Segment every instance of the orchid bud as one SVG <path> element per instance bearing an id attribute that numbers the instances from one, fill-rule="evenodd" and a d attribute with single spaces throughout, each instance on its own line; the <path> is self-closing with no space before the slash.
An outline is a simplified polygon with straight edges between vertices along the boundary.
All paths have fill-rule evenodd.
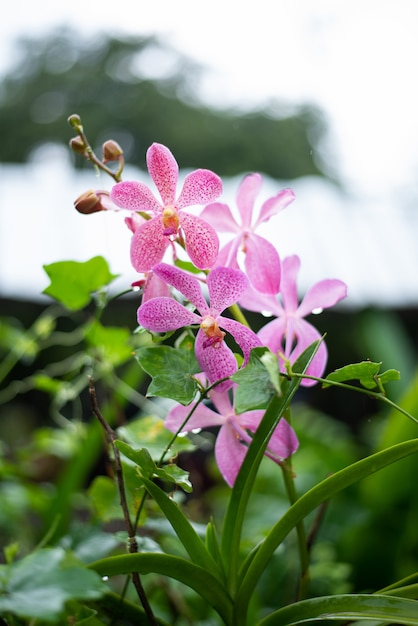
<path id="1" fill-rule="evenodd" d="M 74 152 L 78 154 L 85 155 L 86 153 L 86 147 L 84 141 L 79 137 L 74 137 L 70 140 L 69 144 L 71 148 Z"/>
<path id="2" fill-rule="evenodd" d="M 110 161 L 117 161 L 123 154 L 123 150 L 117 142 L 113 140 L 109 140 L 104 143 L 102 147 L 103 153 L 103 163 L 106 163 Z"/>
<path id="3" fill-rule="evenodd" d="M 74 204 L 77 211 L 83 214 L 90 214 L 104 210 L 106 210 L 102 203 L 102 199 L 100 195 L 96 191 L 90 190 L 83 193 L 75 200 Z"/>
<path id="4" fill-rule="evenodd" d="M 81 126 L 81 120 L 80 116 L 76 114 L 72 114 L 68 119 L 68 123 L 76 129 Z"/>

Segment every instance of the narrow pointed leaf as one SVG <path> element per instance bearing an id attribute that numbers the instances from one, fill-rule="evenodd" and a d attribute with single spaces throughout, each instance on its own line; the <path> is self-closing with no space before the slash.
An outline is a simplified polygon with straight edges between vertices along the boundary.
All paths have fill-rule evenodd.
<path id="1" fill-rule="evenodd" d="M 106 558 L 93 563 L 88 566 L 102 576 L 112 576 L 137 572 L 141 574 L 155 573 L 176 579 L 194 590 L 216 610 L 226 623 L 231 623 L 232 601 L 222 581 L 216 577 L 206 569 L 180 557 L 170 555 L 154 553 L 136 553 Z"/>
<path id="2" fill-rule="evenodd" d="M 337 472 L 319 483 L 299 498 L 278 521 L 261 544 L 251 553 L 247 559 L 250 563 L 244 564 L 236 603 L 238 624 L 243 619 L 246 614 L 248 603 L 261 575 L 274 552 L 294 527 L 323 502 L 327 500 L 348 486 L 401 459 L 418 452 L 418 439 L 414 439 L 396 445 L 365 458 Z"/>
<path id="3" fill-rule="evenodd" d="M 282 396 L 274 395 L 269 404 L 250 445 L 234 485 L 226 514 L 221 539 L 221 551 L 224 563 L 228 564 L 229 572 L 229 587 L 232 591 L 235 586 L 234 578 L 238 569 L 238 560 L 241 531 L 248 502 L 260 463 L 271 436 L 283 413 L 289 405 L 299 386 L 302 379 L 298 377 L 294 377 L 282 384 Z M 321 342 L 317 340 L 303 352 L 292 367 L 293 372 L 303 374 L 307 369 L 318 349 Z"/>
<path id="4" fill-rule="evenodd" d="M 418 601 L 385 596 L 360 594 L 358 595 L 339 595 L 314 598 L 292 604 L 274 612 L 259 622 L 259 626 L 288 626 L 317 621 L 334 621 L 341 620 L 345 621 L 376 620 L 383 624 L 400 624 L 408 626 L 418 626 Z"/>
<path id="5" fill-rule="evenodd" d="M 209 553 L 203 542 L 175 502 L 168 497 L 156 484 L 148 480 L 143 480 L 147 490 L 157 503 L 167 519 L 170 523 L 187 552 L 194 563 L 203 567 L 215 574 L 219 576 L 220 571 L 217 565 Z"/>

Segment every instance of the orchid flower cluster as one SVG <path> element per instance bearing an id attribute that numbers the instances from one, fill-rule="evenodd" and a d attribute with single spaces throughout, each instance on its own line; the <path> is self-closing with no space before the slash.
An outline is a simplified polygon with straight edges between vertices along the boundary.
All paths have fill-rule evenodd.
<path id="1" fill-rule="evenodd" d="M 296 196 L 290 188 L 263 199 L 263 176 L 259 173 L 245 174 L 236 191 L 235 207 L 223 200 L 223 180 L 207 168 L 190 171 L 179 184 L 179 165 L 168 147 L 154 142 L 145 154 L 150 179 L 123 180 L 124 150 L 113 140 L 105 141 L 99 158 L 86 137 L 79 115 L 68 118 L 77 135 L 70 140 L 72 149 L 114 180 L 110 188 L 87 191 L 74 202 L 80 214 L 115 211 L 129 239 L 134 281 L 122 294 L 111 295 L 108 287 L 116 277 L 100 254 L 84 262 L 67 260 L 43 266 L 50 281 L 44 292 L 70 312 L 82 312 L 73 322 L 77 329 L 63 335 L 49 309 L 23 334 L 10 324 L 10 342 L 14 351 L 4 359 L 2 378 L 30 345 L 31 357 L 41 349 L 60 348 L 59 355 L 71 353 L 1 391 L 7 398 L 30 388 L 52 394 L 51 415 L 57 418 L 58 429 L 41 436 L 22 464 L 2 463 L 12 497 L 33 504 L 32 467 L 39 467 L 38 454 L 59 448 L 65 458 L 53 489 L 48 478 L 40 485 L 39 509 L 22 508 L 25 529 L 39 518 L 42 531 L 36 534 L 33 552 L 15 561 L 17 545 L 11 532 L 12 543 L 3 552 L 10 563 L 0 564 L 0 613 L 7 624 L 223 624 L 226 626 L 289 626 L 317 620 L 417 625 L 418 572 L 410 558 L 416 544 L 413 537 L 405 544 L 412 548 L 394 581 L 396 567 L 390 550 L 386 570 L 391 575 L 384 588 L 378 579 L 368 580 L 366 587 L 374 592 L 354 593 L 349 572 L 339 555 L 321 556 L 321 543 L 349 553 L 356 542 L 356 554 L 348 559 L 348 568 L 373 563 L 379 570 L 383 554 L 370 538 L 389 536 L 375 531 L 384 514 L 399 507 L 397 489 L 389 489 L 386 473 L 364 491 L 349 491 L 348 500 L 337 501 L 329 522 L 327 505 L 338 494 L 400 460 L 418 453 L 418 442 L 391 417 L 395 409 L 417 425 L 418 419 L 387 396 L 385 385 L 400 379 L 394 368 L 380 372 L 381 363 L 367 359 L 326 373 L 327 347 L 310 314 L 334 306 L 347 296 L 345 282 L 334 278 L 320 280 L 299 297 L 298 277 L 302 260 L 296 254 L 282 256 L 270 240 L 271 224 Z M 383 447 L 375 441 L 365 456 L 342 431 L 327 428 L 334 424 L 328 416 L 318 416 L 302 435 L 302 415 L 291 404 L 299 389 L 319 383 L 323 387 L 355 391 L 390 408 L 391 437 L 385 432 Z M 204 504 L 208 503 L 208 521 L 195 486 L 176 458 L 184 451 L 199 448 L 206 435 L 195 434 L 205 428 L 216 431 L 214 455 L 226 489 L 204 489 Z M 137 331 L 102 323 L 102 312 L 114 298 L 129 292 L 137 298 Z M 403 498 L 414 496 L 413 466 L 408 464 L 395 474 L 396 486 L 402 484 Z M 105 472 L 95 472 L 102 435 L 106 438 Z M 7 495 L 3 526 L 19 526 Z M 80 407 L 87 396 L 94 421 L 77 421 Z M 390 540 L 402 529 L 410 531 L 410 517 L 390 527 Z M 258 472 L 264 460 L 265 477 L 280 474 L 282 482 L 278 490 Z M 407 407 L 416 407 L 416 379 L 407 396 Z M 21 476 L 30 489 L 14 490 L 17 478 Z M 124 421 L 125 407 L 138 412 Z M 343 433 L 334 449 L 334 432 Z M 364 494 L 379 493 L 367 503 Z M 342 527 L 350 523 L 349 539 Z M 318 423 L 326 432 L 318 438 Z"/>
<path id="2" fill-rule="evenodd" d="M 178 192 L 179 167 L 171 151 L 164 145 L 153 143 L 147 151 L 146 160 L 149 174 L 158 192 L 158 198 L 146 183 L 135 181 L 120 181 L 112 187 L 109 198 L 104 192 L 88 192 L 97 201 L 95 210 L 111 208 L 130 212 L 125 221 L 132 234 L 130 253 L 132 267 L 143 276 L 133 284 L 142 286 L 142 301 L 137 313 L 139 326 L 153 333 L 165 333 L 189 327 L 197 327 L 194 348 L 203 379 L 210 387 L 209 397 L 214 409 L 201 403 L 175 406 L 169 413 L 165 423 L 168 429 L 179 433 L 220 425 L 215 450 L 216 460 L 224 480 L 232 486 L 264 411 L 255 410 L 237 414 L 234 408 L 235 383 L 230 378 L 247 363 L 253 348 L 265 346 L 275 354 L 282 372 L 310 345 L 321 338 L 320 333 L 304 318 L 316 310 L 331 307 L 346 297 L 347 287 L 340 279 L 326 279 L 315 284 L 298 304 L 297 280 L 301 260 L 295 255 L 282 259 L 272 243 L 256 232 L 259 226 L 272 219 L 294 201 L 292 189 L 284 189 L 263 202 L 257 216 L 255 206 L 264 181 L 259 173 L 245 175 L 235 196 L 239 219 L 235 218 L 229 206 L 219 201 L 223 190 L 222 180 L 215 173 L 206 169 L 197 169 L 188 174 Z M 297 450 L 298 440 L 292 427 L 283 417 L 278 423 L 265 454 L 280 464 Z M 322 341 L 306 372 L 302 385 L 309 386 L 324 373 L 328 351 Z M 274 317 L 257 332 L 248 327 L 240 308 L 260 313 L 267 311 Z M 191 272 L 178 266 L 179 250 L 187 254 Z M 238 360 L 230 345 L 231 337 L 243 354 Z M 230 235 L 229 241 L 221 247 L 218 232 Z M 76 201 L 77 208 L 83 212 L 87 198 Z M 204 206 L 199 216 L 192 209 Z M 171 252 L 171 262 L 165 262 Z"/>

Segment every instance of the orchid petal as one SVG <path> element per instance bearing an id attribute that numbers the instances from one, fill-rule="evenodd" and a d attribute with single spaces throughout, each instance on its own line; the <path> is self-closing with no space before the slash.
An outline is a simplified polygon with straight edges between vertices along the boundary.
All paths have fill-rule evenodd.
<path id="1" fill-rule="evenodd" d="M 156 186 L 161 196 L 162 200 L 164 206 L 175 204 L 175 197 L 178 178 L 178 164 L 170 150 L 164 145 L 157 143 L 153 143 L 148 150 L 146 156 L 148 171 Z"/>
<path id="2" fill-rule="evenodd" d="M 124 221 L 126 225 L 132 233 L 135 233 L 137 229 L 141 226 L 147 221 L 144 217 L 139 214 L 135 212 L 132 212 L 129 217 L 126 217 Z"/>
<path id="3" fill-rule="evenodd" d="M 201 218 L 182 211 L 179 215 L 180 224 L 186 236 L 186 250 L 193 264 L 200 269 L 210 269 L 215 263 L 218 255 L 219 245 L 219 240 L 215 230 L 211 225 Z"/>
<path id="4" fill-rule="evenodd" d="M 219 316 L 217 320 L 219 326 L 231 334 L 236 342 L 242 350 L 244 358 L 244 366 L 248 361 L 252 348 L 263 346 L 258 336 L 250 329 L 235 320 L 221 316 Z"/>
<path id="5" fill-rule="evenodd" d="M 267 449 L 275 456 L 281 460 L 289 457 L 297 451 L 299 443 L 295 431 L 284 418 L 281 418 L 269 441 Z"/>
<path id="6" fill-rule="evenodd" d="M 205 428 L 221 425 L 226 421 L 222 415 L 214 411 L 202 403 L 198 403 L 197 407 L 195 402 L 187 406 L 177 405 L 170 410 L 164 422 L 166 428 L 173 432 L 189 432 L 196 429 Z M 182 426 L 189 415 L 192 409 L 194 411 L 184 426 Z"/>
<path id="7" fill-rule="evenodd" d="M 164 281 L 172 286 L 176 289 L 203 315 L 209 313 L 209 308 L 202 294 L 199 282 L 197 279 L 178 268 L 165 263 L 160 263 L 153 268 L 154 273 Z"/>
<path id="8" fill-rule="evenodd" d="M 296 345 L 289 358 L 292 363 L 297 359 L 304 350 L 314 342 L 321 339 L 320 333 L 308 322 L 302 319 L 294 319 L 293 332 L 296 339 Z M 306 374 L 317 377 L 321 377 L 325 369 L 328 355 L 325 343 L 322 340 L 317 351 L 307 369 Z M 307 387 L 316 384 L 316 381 L 304 378 L 300 384 Z"/>
<path id="9" fill-rule="evenodd" d="M 182 190 L 177 200 L 176 205 L 178 209 L 195 205 L 201 205 L 206 204 L 214 200 L 220 196 L 222 192 L 222 181 L 216 174 L 209 170 L 203 169 L 198 169 L 188 174 L 185 178 Z"/>
<path id="10" fill-rule="evenodd" d="M 204 208 L 200 215 L 200 217 L 208 222 L 219 232 L 230 232 L 237 233 L 241 232 L 241 228 L 233 216 L 231 211 L 228 205 L 223 203 L 216 202 L 208 205 Z"/>
<path id="11" fill-rule="evenodd" d="M 283 342 L 286 331 L 286 319 L 283 317 L 278 317 L 269 322 L 258 331 L 257 335 L 262 344 L 269 348 L 273 353 L 277 354 L 284 351 Z"/>
<path id="12" fill-rule="evenodd" d="M 210 306 L 211 312 L 215 315 L 219 314 L 228 307 L 235 304 L 248 287 L 248 280 L 242 270 L 224 267 L 216 267 L 208 274 L 207 283 L 210 301 Z"/>
<path id="13" fill-rule="evenodd" d="M 165 282 L 152 272 L 150 272 L 147 277 L 142 298 L 142 303 L 157 297 L 170 297 L 170 291 L 168 286 Z"/>
<path id="14" fill-rule="evenodd" d="M 241 237 L 242 236 L 238 235 L 224 246 L 219 252 L 215 265 L 216 267 L 221 266 L 227 267 L 235 269 L 239 269 L 237 258 L 238 251 L 241 241 Z"/>
<path id="15" fill-rule="evenodd" d="M 296 255 L 292 255 L 284 259 L 282 263 L 282 268 L 280 292 L 281 292 L 283 298 L 284 308 L 287 314 L 296 312 L 298 307 L 297 276 L 300 266 L 300 258 Z"/>
<path id="16" fill-rule="evenodd" d="M 275 196 L 265 201 L 262 206 L 260 212 L 259 216 L 253 228 L 254 229 L 262 223 L 268 221 L 271 217 L 275 215 L 284 209 L 294 200 L 295 196 L 293 190 L 289 189 L 284 189 Z"/>
<path id="17" fill-rule="evenodd" d="M 234 415 L 234 411 L 229 395 L 228 391 L 219 392 L 217 388 L 214 388 L 209 395 L 212 402 L 216 409 L 225 419 L 230 415 Z"/>
<path id="18" fill-rule="evenodd" d="M 130 253 L 131 262 L 136 271 L 141 272 L 146 272 L 151 271 L 154 265 L 160 262 L 163 257 L 166 250 L 170 243 L 169 238 L 163 234 L 163 228 L 160 215 L 147 221 L 138 228 L 133 235 L 131 242 Z"/>
<path id="19" fill-rule="evenodd" d="M 201 318 L 181 305 L 179 302 L 170 297 L 158 297 L 147 301 L 140 306 L 137 313 L 138 323 L 148 330 L 155 332 L 166 332 L 174 330 L 193 324 L 199 323 Z"/>
<path id="20" fill-rule="evenodd" d="M 255 200 L 262 186 L 262 179 L 261 174 L 256 173 L 245 176 L 238 189 L 236 202 L 242 221 L 242 225 L 243 229 L 250 229 Z"/>
<path id="21" fill-rule="evenodd" d="M 308 290 L 299 306 L 297 313 L 298 317 L 305 317 L 311 313 L 316 309 L 325 309 L 333 306 L 347 296 L 347 287 L 345 283 L 337 279 L 326 279 L 315 284 Z"/>
<path id="22" fill-rule="evenodd" d="M 262 293 L 273 295 L 278 293 L 280 288 L 281 266 L 279 255 L 274 246 L 266 239 L 252 233 L 247 236 L 246 243 L 245 268 L 248 276 L 251 282 L 256 289 Z"/>
<path id="23" fill-rule="evenodd" d="M 249 311 L 253 311 L 266 314 L 264 315 L 274 315 L 279 316 L 284 314 L 284 310 L 277 297 L 273 295 L 263 294 L 258 291 L 251 285 L 240 298 L 239 301 L 239 305 Z"/>
<path id="24" fill-rule="evenodd" d="M 236 433 L 232 426 L 228 423 L 221 427 L 216 440 L 215 449 L 215 458 L 220 471 L 225 481 L 229 486 L 233 486 L 244 459 L 247 452 L 247 447 L 243 445 L 237 437 Z"/>
<path id="25" fill-rule="evenodd" d="M 133 211 L 142 211 L 154 213 L 161 213 L 162 209 L 161 205 L 157 200 L 149 188 L 143 183 L 136 181 L 124 181 L 114 185 L 110 193 L 111 199 L 115 204 L 121 208 Z"/>
<path id="26" fill-rule="evenodd" d="M 211 385 L 221 379 L 230 377 L 238 370 L 236 358 L 228 346 L 223 341 L 216 346 L 205 344 L 206 335 L 199 328 L 195 342 L 195 354 L 202 371 L 206 374 L 209 384 Z M 232 387 L 233 385 L 232 381 L 225 381 L 216 386 L 217 391 L 223 391 Z"/>
<path id="27" fill-rule="evenodd" d="M 285 459 L 292 455 L 298 449 L 298 440 L 293 429 L 285 419 L 281 418 L 270 439 L 268 445 L 268 451 L 280 460 Z M 242 427 L 254 433 L 257 429 L 265 413 L 265 410 L 255 410 L 239 414 L 237 418 Z"/>

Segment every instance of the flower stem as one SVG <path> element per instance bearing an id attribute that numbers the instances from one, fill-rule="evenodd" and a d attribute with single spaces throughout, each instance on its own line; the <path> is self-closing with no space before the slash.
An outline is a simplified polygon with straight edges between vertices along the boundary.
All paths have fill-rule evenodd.
<path id="1" fill-rule="evenodd" d="M 300 566 L 300 575 L 298 584 L 297 595 L 298 601 L 305 599 L 307 594 L 310 576 L 309 571 L 309 565 L 310 567 L 308 544 L 303 519 L 296 524 L 296 529 Z M 290 505 L 293 505 L 298 499 L 294 479 L 294 475 L 292 465 L 292 459 L 290 456 L 281 466 L 285 486 Z M 290 412 L 288 408 L 283 416 L 290 424 Z"/>
<path id="2" fill-rule="evenodd" d="M 235 303 L 229 307 L 229 310 L 233 316 L 235 320 L 239 322 L 243 325 L 249 328 L 251 328 L 246 318 L 242 312 L 241 308 Z"/>

